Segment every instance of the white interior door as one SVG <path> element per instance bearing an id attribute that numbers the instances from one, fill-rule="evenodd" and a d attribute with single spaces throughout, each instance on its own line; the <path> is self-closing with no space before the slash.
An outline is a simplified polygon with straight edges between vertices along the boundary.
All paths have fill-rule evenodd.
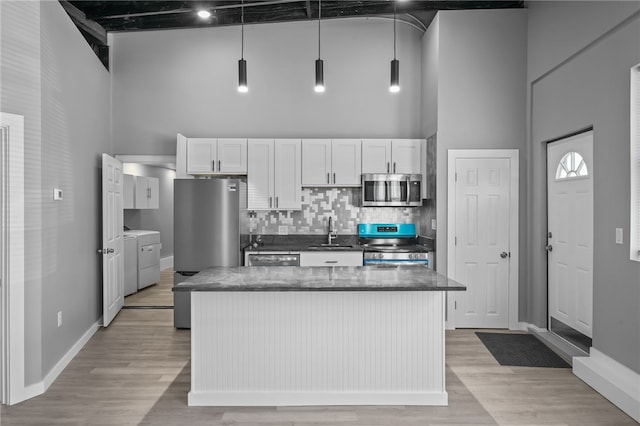
<path id="1" fill-rule="evenodd" d="M 458 158 L 455 162 L 455 279 L 466 286 L 467 290 L 456 295 L 455 314 L 456 327 L 467 328 L 509 328 L 509 278 L 510 256 L 510 187 L 511 183 L 510 162 L 509 158 Z"/>
<path id="2" fill-rule="evenodd" d="M 593 278 L 593 144 L 593 132 L 588 132 L 548 144 L 547 149 L 548 242 L 548 287 L 549 323 L 553 317 L 587 336 L 592 338 Z"/>
<path id="3" fill-rule="evenodd" d="M 124 304 L 123 237 L 123 174 L 122 163 L 106 154 L 102 154 L 102 223 L 103 227 L 102 238 L 102 246 L 98 251 L 103 256 L 103 326 L 108 326 L 118 313 Z"/>

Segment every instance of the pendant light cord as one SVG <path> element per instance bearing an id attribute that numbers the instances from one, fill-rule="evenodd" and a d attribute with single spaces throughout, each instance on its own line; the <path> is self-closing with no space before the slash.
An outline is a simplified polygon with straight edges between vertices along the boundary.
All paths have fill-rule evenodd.
<path id="1" fill-rule="evenodd" d="M 396 58 L 396 6 L 397 0 L 394 0 L 394 26 L 393 31 L 394 29 L 394 61 Z"/>
<path id="2" fill-rule="evenodd" d="M 321 10 L 321 0 L 318 0 L 319 6 L 319 10 L 318 29 L 318 59 L 322 58 L 321 57 L 320 46 L 320 38 L 321 34 L 320 32 Z"/>
<path id="3" fill-rule="evenodd" d="M 241 59 L 244 59 L 243 55 L 244 47 L 244 5 L 243 7 L 244 0 L 242 0 L 241 13 L 241 21 L 242 25 L 241 30 Z"/>

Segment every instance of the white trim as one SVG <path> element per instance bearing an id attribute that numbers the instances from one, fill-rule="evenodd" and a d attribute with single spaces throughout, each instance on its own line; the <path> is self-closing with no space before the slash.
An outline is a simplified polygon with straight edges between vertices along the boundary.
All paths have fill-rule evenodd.
<path id="1" fill-rule="evenodd" d="M 135 163 L 159 167 L 167 168 L 175 171 L 176 165 L 176 155 L 114 155 L 115 158 L 123 163 Z"/>
<path id="2" fill-rule="evenodd" d="M 637 160 L 640 154 L 640 63 L 631 68 L 630 73 L 630 160 L 630 231 L 629 235 L 630 245 L 630 259 L 636 261 L 640 261 L 640 218 L 636 209 L 640 204 L 640 169 Z"/>
<path id="3" fill-rule="evenodd" d="M 67 366 L 99 329 L 102 324 L 102 317 L 97 322 L 92 325 L 55 365 L 44 378 L 42 382 L 43 384 L 43 392 L 47 390 Z"/>
<path id="4" fill-rule="evenodd" d="M 640 374 L 632 370 L 592 347 L 589 357 L 573 357 L 573 373 L 582 380 L 638 422 L 640 422 Z"/>
<path id="5" fill-rule="evenodd" d="M 29 394 L 25 381 L 25 368 L 24 281 L 25 248 L 24 239 L 24 120 L 23 116 L 0 112 L 0 126 L 8 130 L 7 146 L 1 146 L 3 152 L 2 165 L 4 192 L 2 219 L 3 252 L 2 267 L 2 292 L 0 309 L 2 313 L 1 323 L 2 331 L 0 362 L 2 370 L 2 403 L 14 404 L 27 399 Z"/>
<path id="6" fill-rule="evenodd" d="M 188 395 L 188 406 L 307 406 L 330 405 L 413 405 L 448 406 L 448 392 L 417 392 L 413 393 L 377 392 L 289 392 L 196 392 L 190 391 Z"/>
<path id="7" fill-rule="evenodd" d="M 22 400 L 26 400 L 43 394 L 51 385 L 86 344 L 89 341 L 102 325 L 102 317 L 95 323 L 94 323 L 56 364 L 44 378 L 42 381 L 26 386 L 21 394 Z"/>
<path id="8" fill-rule="evenodd" d="M 174 256 L 172 255 L 173 256 L 168 256 L 160 259 L 160 269 L 161 271 L 169 268 L 173 268 L 174 264 Z"/>
<path id="9" fill-rule="evenodd" d="M 519 263 L 519 149 L 483 149 L 481 150 L 448 150 L 447 229 L 447 273 L 448 277 L 455 280 L 455 184 L 455 161 L 460 158 L 505 158 L 510 160 L 511 181 L 510 190 L 510 239 L 509 243 L 511 256 L 510 260 L 508 318 L 509 330 L 521 330 L 518 318 Z M 452 314 L 447 315 L 446 329 L 456 329 L 454 310 L 454 304 L 458 296 L 457 292 L 453 297 L 447 297 L 447 312 Z"/>
<path id="10" fill-rule="evenodd" d="M 542 328 L 537 326 L 533 324 L 527 323 L 520 323 L 523 324 L 525 326 L 525 330 L 530 331 L 532 331 L 536 333 L 545 333 L 549 332 L 547 328 Z"/>

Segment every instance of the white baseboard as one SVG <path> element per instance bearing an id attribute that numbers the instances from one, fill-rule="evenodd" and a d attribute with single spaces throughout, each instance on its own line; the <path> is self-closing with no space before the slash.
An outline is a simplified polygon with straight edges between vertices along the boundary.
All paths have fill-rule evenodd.
<path id="1" fill-rule="evenodd" d="M 160 270 L 164 270 L 169 268 L 173 268 L 174 264 L 174 256 L 167 256 L 169 257 L 161 258 L 160 261 Z"/>
<path id="2" fill-rule="evenodd" d="M 84 334 L 67 352 L 49 372 L 44 378 L 42 382 L 42 393 L 44 393 L 62 372 L 66 367 L 85 345 L 97 331 L 100 327 L 102 323 L 102 319 L 100 319 L 89 328 Z"/>
<path id="3" fill-rule="evenodd" d="M 531 324 L 524 322 L 517 322 L 514 327 L 510 328 L 510 330 L 526 331 L 531 327 L 536 327 Z"/>
<path id="4" fill-rule="evenodd" d="M 573 357 L 573 373 L 582 380 L 638 422 L 640 422 L 640 374 L 634 371 L 592 347 L 589 357 Z"/>
<path id="5" fill-rule="evenodd" d="M 420 392 L 406 393 L 400 392 L 396 393 L 344 392 L 195 392 L 191 391 L 188 395 L 188 406 L 302 406 L 335 405 L 395 405 L 448 406 L 448 392 Z"/>
<path id="6" fill-rule="evenodd" d="M 548 329 L 546 328 L 542 328 L 530 323 L 519 323 L 524 326 L 524 329 L 522 330 L 532 331 L 538 333 L 547 333 L 548 331 Z"/>

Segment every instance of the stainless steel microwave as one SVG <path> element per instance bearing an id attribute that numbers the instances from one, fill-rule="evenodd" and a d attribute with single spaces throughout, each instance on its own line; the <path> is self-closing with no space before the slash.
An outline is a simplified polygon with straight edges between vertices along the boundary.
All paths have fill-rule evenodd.
<path id="1" fill-rule="evenodd" d="M 362 207 L 369 207 L 391 206 L 400 207 L 414 207 L 422 205 L 421 191 L 422 175 L 418 174 L 362 174 Z"/>

